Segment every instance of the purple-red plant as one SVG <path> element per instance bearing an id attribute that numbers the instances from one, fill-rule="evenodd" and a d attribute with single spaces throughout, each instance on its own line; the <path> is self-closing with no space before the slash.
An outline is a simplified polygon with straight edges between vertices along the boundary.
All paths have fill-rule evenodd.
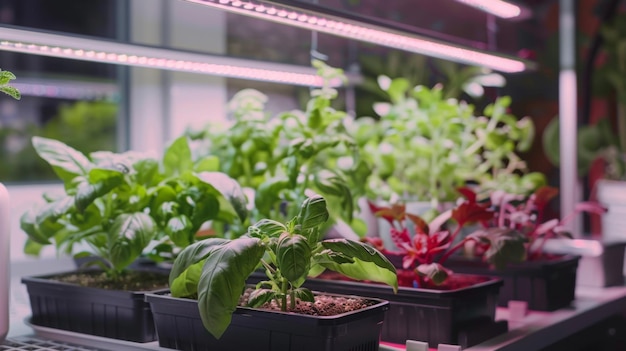
<path id="1" fill-rule="evenodd" d="M 578 202 L 575 207 L 575 211 L 560 219 L 556 218 L 546 219 L 546 211 L 551 200 L 558 195 L 558 189 L 547 186 L 539 187 L 531 196 L 523 196 L 511 194 L 501 191 L 494 191 L 484 206 L 488 206 L 495 214 L 492 218 L 480 222 L 484 230 L 495 228 L 503 230 L 514 230 L 519 232 L 527 238 L 527 253 L 528 259 L 536 259 L 542 256 L 542 249 L 547 239 L 555 238 L 572 237 L 566 226 L 573 219 L 582 212 L 601 214 L 607 211 L 601 204 L 591 201 Z M 476 194 L 465 187 L 462 192 L 468 202 L 476 202 Z"/>
<path id="2" fill-rule="evenodd" d="M 496 213 L 486 204 L 477 202 L 475 194 L 461 190 L 465 194 L 466 200 L 453 209 L 443 213 L 429 223 L 417 215 L 406 213 L 406 208 L 404 204 L 395 204 L 388 207 L 381 207 L 370 205 L 372 210 L 376 215 L 385 219 L 390 225 L 390 236 L 398 250 L 387 250 L 382 244 L 380 238 L 366 239 L 380 251 L 384 253 L 402 256 L 402 267 L 406 270 L 413 270 L 417 276 L 417 281 L 420 286 L 425 286 L 432 282 L 436 285 L 443 283 L 452 272 L 444 267 L 445 262 L 449 256 L 464 246 L 466 242 L 472 241 L 484 248 L 484 259 L 499 267 L 509 262 L 518 262 L 524 259 L 524 238 L 515 231 L 499 231 L 484 230 L 457 240 L 459 234 L 464 226 L 471 223 L 492 221 Z M 456 223 L 454 230 L 450 231 L 443 225 L 451 219 Z M 412 236 L 409 226 L 414 228 Z"/>

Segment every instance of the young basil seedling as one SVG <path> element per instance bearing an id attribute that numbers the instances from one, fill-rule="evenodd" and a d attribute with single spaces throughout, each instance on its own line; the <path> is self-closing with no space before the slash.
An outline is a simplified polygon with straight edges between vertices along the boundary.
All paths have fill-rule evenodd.
<path id="1" fill-rule="evenodd" d="M 369 245 L 345 239 L 320 240 L 320 227 L 330 218 L 323 196 L 313 196 L 304 200 L 297 215 L 288 222 L 283 223 L 270 219 L 264 219 L 251 226 L 245 236 L 233 240 L 211 239 L 200 241 L 184 249 L 174 262 L 170 276 L 171 294 L 176 297 L 197 297 L 201 318 L 206 329 L 218 339 L 230 324 L 232 315 L 239 303 L 240 297 L 246 286 L 246 279 L 258 268 L 264 268 L 268 280 L 258 283 L 247 304 L 252 307 L 257 307 L 273 300 L 285 311 L 293 310 L 296 300 L 313 301 L 313 293 L 303 286 L 307 278 L 329 269 L 356 280 L 368 280 L 387 284 L 397 291 L 397 280 L 395 268 L 386 257 Z"/>

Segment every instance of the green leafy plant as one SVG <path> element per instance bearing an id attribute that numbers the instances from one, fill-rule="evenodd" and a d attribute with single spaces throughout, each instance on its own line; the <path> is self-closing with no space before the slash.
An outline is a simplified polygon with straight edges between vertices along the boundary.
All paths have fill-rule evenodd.
<path id="1" fill-rule="evenodd" d="M 8 95 L 17 100 L 21 100 L 21 94 L 18 89 L 10 85 L 11 80 L 17 79 L 16 77 L 12 72 L 4 70 L 4 71 L 0 69 L 0 91 Z"/>
<path id="2" fill-rule="evenodd" d="M 320 240 L 321 233 L 320 228 L 329 218 L 325 199 L 318 195 L 304 200 L 297 215 L 288 222 L 283 223 L 270 219 L 263 219 L 251 226 L 245 236 L 231 240 L 217 238 L 200 241 L 184 249 L 174 262 L 170 275 L 170 287 L 172 296 L 197 298 L 200 314 L 205 328 L 218 339 L 230 324 L 232 314 L 238 305 L 249 275 L 260 267 L 264 269 L 269 280 L 258 283 L 247 302 L 249 307 L 258 307 L 274 299 L 284 312 L 293 309 L 297 299 L 313 302 L 314 295 L 303 286 L 308 276 L 314 276 L 327 269 L 341 273 L 354 279 L 364 279 L 385 283 L 397 290 L 397 280 L 394 267 L 383 255 L 367 244 L 343 239 Z"/>
<path id="3" fill-rule="evenodd" d="M 116 103 L 107 101 L 77 101 L 61 103 L 56 113 L 46 120 L 44 124 L 32 122 L 21 123 L 7 123 L 0 131 L 0 143 L 6 147 L 0 147 L 0 178 L 6 181 L 21 182 L 54 180 L 56 177 L 49 165 L 40 158 L 30 144 L 31 137 L 35 135 L 51 139 L 61 140 L 66 144 L 86 154 L 97 151 L 115 150 L 116 144 L 116 122 L 118 114 L 118 107 Z M 9 143 L 17 144 L 17 147 L 8 147 Z"/>
<path id="4" fill-rule="evenodd" d="M 118 154 L 106 151 L 94 152 L 87 156 L 57 140 L 35 137 L 31 140 L 36 151 L 52 168 L 64 185 L 64 193 L 53 196 L 44 193 L 45 205 L 34 207 L 22 215 L 19 223 L 28 236 L 26 253 L 37 254 L 43 245 L 54 245 L 59 252 L 74 253 L 76 244 L 82 244 L 74 257 L 97 256 L 103 260 L 93 260 L 112 277 L 119 277 L 133 261 L 146 252 L 151 243 L 159 242 L 171 252 L 173 246 L 184 247 L 194 241 L 194 236 L 201 225 L 210 220 L 234 221 L 246 217 L 245 200 L 241 189 L 234 180 L 200 162 L 194 166 L 186 139 L 181 137 L 168 146 L 161 161 L 145 154 L 130 151 Z"/>
<path id="5" fill-rule="evenodd" d="M 453 201 L 456 197 L 456 189 L 469 183 L 477 184 L 479 188 L 490 190 L 494 188 L 504 188 L 521 192 L 531 191 L 540 183 L 545 181 L 540 173 L 526 174 L 526 165 L 516 153 L 528 149 L 534 136 L 534 127 L 529 117 L 519 119 L 506 111 L 512 100 L 507 97 L 499 98 L 484 109 L 482 117 L 475 115 L 474 106 L 465 102 L 454 99 L 445 99 L 441 85 L 430 89 L 423 86 L 411 87 L 407 80 L 400 78 L 393 80 L 383 77 L 378 82 L 389 96 L 391 103 L 378 103 L 376 109 L 380 115 L 380 121 L 366 118 L 358 118 L 350 130 L 372 173 L 354 181 L 354 186 L 372 200 L 403 201 L 429 201 L 435 210 L 444 202 Z"/>
<path id="6" fill-rule="evenodd" d="M 505 78 L 497 73 L 486 73 L 484 69 L 480 67 L 464 65 L 449 61 L 397 50 L 385 50 L 383 54 L 370 54 L 364 53 L 358 56 L 360 72 L 363 77 L 363 81 L 355 87 L 356 91 L 356 116 L 375 116 L 374 103 L 381 101 L 388 98 L 387 94 L 380 86 L 377 81 L 380 76 L 386 76 L 392 79 L 403 78 L 407 80 L 411 86 L 423 85 L 428 86 L 433 82 L 443 82 L 443 94 L 446 99 L 451 98 L 459 99 L 464 96 L 476 99 L 481 98 L 484 93 L 484 87 L 491 86 L 505 86 Z"/>
<path id="7" fill-rule="evenodd" d="M 357 150 L 353 141 L 346 131 L 347 114 L 332 107 L 332 103 L 338 94 L 334 86 L 346 78 L 342 70 L 333 68 L 319 61 L 313 61 L 313 65 L 318 71 L 323 86 L 311 91 L 311 97 L 304 110 L 286 111 L 271 117 L 265 110 L 266 96 L 259 91 L 248 89 L 238 92 L 228 104 L 234 123 L 226 128 L 215 125 L 210 126 L 200 133 L 194 133 L 193 139 L 204 144 L 205 152 L 218 158 L 221 170 L 239 181 L 243 186 L 251 189 L 254 206 L 251 210 L 251 222 L 260 218 L 292 218 L 298 211 L 307 190 L 322 194 L 327 200 L 334 219 L 339 218 L 349 223 L 356 221 L 353 216 L 355 205 L 351 190 L 346 179 L 348 174 L 355 171 L 358 160 Z M 350 159 L 339 168 L 339 162 L 342 157 Z"/>

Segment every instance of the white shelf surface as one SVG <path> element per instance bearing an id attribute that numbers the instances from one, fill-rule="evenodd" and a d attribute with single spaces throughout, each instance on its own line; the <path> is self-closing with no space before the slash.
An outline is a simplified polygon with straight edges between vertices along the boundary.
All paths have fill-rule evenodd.
<path id="1" fill-rule="evenodd" d="M 626 286 L 602 288 L 595 288 L 578 286 L 576 292 L 576 298 L 570 307 L 551 312 L 530 311 L 522 320 L 510 320 L 507 308 L 498 308 L 496 315 L 496 320 L 509 320 L 509 332 L 464 350 L 469 351 L 518 351 L 536 350 L 550 345 L 577 333 L 609 317 L 626 311 Z"/>

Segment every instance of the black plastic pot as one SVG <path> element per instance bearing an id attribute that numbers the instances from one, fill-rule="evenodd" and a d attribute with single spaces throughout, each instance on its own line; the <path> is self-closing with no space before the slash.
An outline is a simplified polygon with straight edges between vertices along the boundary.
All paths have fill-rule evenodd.
<path id="1" fill-rule="evenodd" d="M 494 278 L 487 281 L 467 288 L 446 291 L 400 287 L 396 295 L 390 287 L 385 285 L 348 281 L 317 279 L 308 279 L 305 286 L 313 290 L 334 293 L 379 298 L 390 302 L 390 307 L 385 316 L 381 337 L 383 341 L 405 345 L 407 339 L 428 342 L 431 347 L 436 348 L 439 343 L 459 345 L 464 348 L 477 344 L 507 331 L 509 325 L 505 322 L 495 322 L 495 312 L 499 290 L 502 285 L 502 280 Z M 260 273 L 255 272 L 248 281 L 253 282 L 265 279 Z"/>
<path id="2" fill-rule="evenodd" d="M 203 327 L 196 300 L 170 297 L 167 292 L 147 294 L 145 299 L 151 304 L 159 342 L 159 346 L 187 351 L 213 350 L 226 351 L 256 350 L 265 351 L 377 351 L 379 347 L 379 340 L 385 313 L 389 306 L 389 302 L 373 298 L 377 303 L 365 309 L 328 317 L 312 316 L 239 307 L 234 312 L 231 323 L 220 339 L 216 339 Z"/>
<path id="3" fill-rule="evenodd" d="M 145 300 L 145 292 L 136 292 L 101 289 L 81 286 L 57 281 L 49 278 L 60 275 L 77 273 L 71 272 L 32 277 L 23 277 L 21 281 L 26 285 L 29 296 L 32 313 L 31 323 L 35 325 L 71 331 L 86 334 L 136 342 L 150 342 L 156 340 L 156 333 L 149 304 Z"/>
<path id="4" fill-rule="evenodd" d="M 580 257 L 576 256 L 565 255 L 560 257 L 541 261 L 528 261 L 520 264 L 510 265 L 504 270 L 492 270 L 485 262 L 459 257 L 451 257 L 445 262 L 447 267 L 458 273 L 486 275 L 502 278 L 505 283 L 500 291 L 498 306 L 507 306 L 509 301 L 513 300 L 520 301 L 527 301 L 529 310 L 552 311 L 569 306 L 575 298 L 576 278 L 578 265 Z"/>

